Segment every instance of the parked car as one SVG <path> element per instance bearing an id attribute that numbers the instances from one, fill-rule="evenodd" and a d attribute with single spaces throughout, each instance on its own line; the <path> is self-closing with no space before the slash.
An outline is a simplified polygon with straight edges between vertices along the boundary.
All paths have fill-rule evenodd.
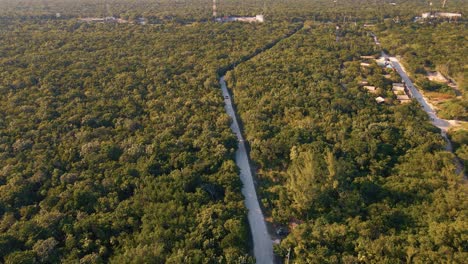
<path id="1" fill-rule="evenodd" d="M 279 227 L 276 231 L 276 235 L 281 236 L 286 236 L 288 233 L 287 229 L 282 227 Z"/>

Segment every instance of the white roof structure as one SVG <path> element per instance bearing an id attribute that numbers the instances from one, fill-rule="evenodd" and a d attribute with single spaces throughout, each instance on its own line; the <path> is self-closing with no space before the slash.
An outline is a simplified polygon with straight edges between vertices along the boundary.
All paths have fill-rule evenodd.
<path id="1" fill-rule="evenodd" d="M 377 88 L 374 86 L 364 86 L 364 88 L 370 92 L 374 93 L 374 91 L 375 93 Z"/>
<path id="2" fill-rule="evenodd" d="M 406 100 L 410 100 L 410 97 L 409 96 L 405 94 L 406 95 L 397 95 L 397 100 L 402 101 Z"/>
<path id="3" fill-rule="evenodd" d="M 378 103 L 382 103 L 386 100 L 384 98 L 379 96 L 380 97 L 375 98 L 375 101 Z"/>
<path id="4" fill-rule="evenodd" d="M 392 91 L 404 91 L 404 87 L 398 86 L 393 86 L 392 89 Z"/>
<path id="5" fill-rule="evenodd" d="M 441 12 L 437 12 L 432 14 L 429 12 L 425 12 L 427 13 L 422 13 L 422 18 L 435 18 L 439 17 L 452 18 L 458 18 L 462 17 L 462 15 L 461 13 L 457 13 Z"/>

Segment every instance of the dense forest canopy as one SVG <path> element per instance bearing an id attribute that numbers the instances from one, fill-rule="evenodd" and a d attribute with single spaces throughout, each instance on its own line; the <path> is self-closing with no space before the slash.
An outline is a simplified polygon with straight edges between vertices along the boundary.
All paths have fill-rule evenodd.
<path id="1" fill-rule="evenodd" d="M 0 38 L 0 150 L 0 204 L 1 224 L 0 255 L 7 261 L 35 258 L 45 262 L 74 261 L 94 262 L 109 259 L 116 262 L 166 260 L 173 263 L 181 263 L 182 259 L 229 262 L 243 258 L 248 261 L 248 235 L 237 170 L 231 156 L 236 147 L 235 139 L 229 130 L 229 119 L 223 111 L 222 99 L 217 86 L 216 71 L 221 65 L 227 65 L 261 47 L 290 30 L 289 25 L 218 24 L 181 26 L 165 25 L 146 27 L 133 25 L 91 24 L 69 21 L 45 21 L 40 23 L 23 23 L 6 26 Z"/>
<path id="2" fill-rule="evenodd" d="M 339 42 L 335 37 L 333 26 L 311 26 L 250 61 L 243 64 L 228 74 L 228 82 L 232 88 L 251 150 L 251 156 L 257 166 L 264 206 L 271 212 L 274 222 L 291 227 L 291 232 L 277 248 L 277 253 L 298 263 L 396 263 L 411 262 L 422 263 L 445 262 L 462 263 L 467 256 L 467 245 L 463 229 L 467 229 L 466 187 L 456 173 L 452 154 L 445 151 L 445 143 L 416 102 L 402 106 L 395 102 L 389 105 L 378 105 L 372 96 L 359 87 L 358 81 L 364 79 L 376 82 L 383 79 L 380 67 L 364 68 L 360 66 L 360 57 L 376 53 L 371 37 L 357 27 L 343 28 Z M 381 80 L 382 95 L 391 88 Z"/>
<path id="3" fill-rule="evenodd" d="M 445 69 L 466 90 L 466 25 L 463 19 L 455 23 L 414 24 L 412 19 L 429 8 L 426 0 L 379 1 L 369 0 L 314 0 L 238 0 L 217 2 L 220 16 L 265 14 L 267 23 L 216 23 L 212 21 L 211 0 L 0 0 L 0 263 L 253 263 L 249 229 L 234 154 L 238 144 L 229 127 L 231 121 L 226 113 L 217 78 L 229 68 L 226 75 L 256 170 L 261 203 L 273 226 L 286 229 L 274 251 L 281 258 L 296 263 L 461 263 L 468 258 L 468 245 L 466 237 L 468 205 L 466 185 L 455 172 L 454 155 L 444 150 L 445 142 L 416 102 L 401 106 L 392 96 L 391 83 L 402 80 L 395 74 L 372 63 L 366 68 L 361 67 L 362 55 L 378 56 L 380 52 L 370 36 L 370 29 L 382 36 L 382 47 L 395 55 L 401 55 L 410 71 L 419 79 L 418 71 Z M 468 136 L 465 129 L 450 134 L 459 157 L 468 161 Z M 131 22 L 142 16 L 150 22 L 146 26 L 133 23 L 85 23 L 79 18 L 117 16 Z M 379 86 L 378 95 L 386 98 L 385 104 L 376 104 L 375 97 L 358 85 L 363 79 Z M 445 10 L 468 13 L 468 4 L 462 0 L 449 1 Z M 442 10 L 440 1 L 434 1 L 433 9 Z M 466 110 L 465 92 L 459 103 Z M 374 23 L 374 28 L 364 28 L 363 23 Z M 402 23 L 393 23 L 396 16 Z"/>

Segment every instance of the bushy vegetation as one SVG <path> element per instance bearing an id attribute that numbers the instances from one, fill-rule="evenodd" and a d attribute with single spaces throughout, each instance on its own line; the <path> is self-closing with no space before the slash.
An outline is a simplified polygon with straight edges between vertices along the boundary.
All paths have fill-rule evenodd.
<path id="1" fill-rule="evenodd" d="M 454 150 L 454 151 L 464 166 L 465 175 L 468 170 L 468 132 L 466 127 L 462 127 L 461 129 L 457 129 L 452 131 L 449 131 L 449 137 L 452 143 Z"/>

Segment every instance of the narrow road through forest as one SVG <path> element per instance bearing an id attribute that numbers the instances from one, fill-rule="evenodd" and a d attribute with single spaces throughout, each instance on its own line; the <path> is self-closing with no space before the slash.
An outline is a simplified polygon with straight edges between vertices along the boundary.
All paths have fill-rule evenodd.
<path id="1" fill-rule="evenodd" d="M 237 165 L 240 169 L 240 177 L 243 184 L 242 193 L 245 198 L 245 204 L 248 210 L 248 219 L 253 240 L 254 250 L 254 255 L 256 259 L 256 263 L 269 264 L 273 263 L 274 259 L 272 240 L 268 232 L 262 211 L 257 196 L 247 152 L 243 137 L 233 108 L 231 99 L 223 76 L 220 79 L 220 83 L 223 95 L 225 99 L 225 110 L 232 119 L 231 128 L 236 135 L 238 140 L 238 148 L 235 154 L 235 160 Z"/>
<path id="2" fill-rule="evenodd" d="M 253 251 L 257 264 L 271 264 L 275 263 L 275 256 L 273 252 L 273 241 L 271 236 L 268 231 L 267 227 L 257 195 L 252 173 L 252 169 L 250 165 L 248 153 L 242 133 L 225 80 L 224 75 L 220 77 L 220 84 L 225 104 L 226 113 L 232 118 L 231 129 L 235 134 L 238 140 L 238 148 L 235 154 L 235 161 L 240 170 L 240 178 L 243 184 L 242 193 L 245 198 L 244 202 L 248 211 L 248 220 L 253 242 Z M 247 57 L 246 61 L 272 48 L 281 41 L 290 37 L 303 28 L 303 24 L 293 31 L 278 39 Z M 239 65 L 240 63 L 234 63 L 230 70 Z"/>

